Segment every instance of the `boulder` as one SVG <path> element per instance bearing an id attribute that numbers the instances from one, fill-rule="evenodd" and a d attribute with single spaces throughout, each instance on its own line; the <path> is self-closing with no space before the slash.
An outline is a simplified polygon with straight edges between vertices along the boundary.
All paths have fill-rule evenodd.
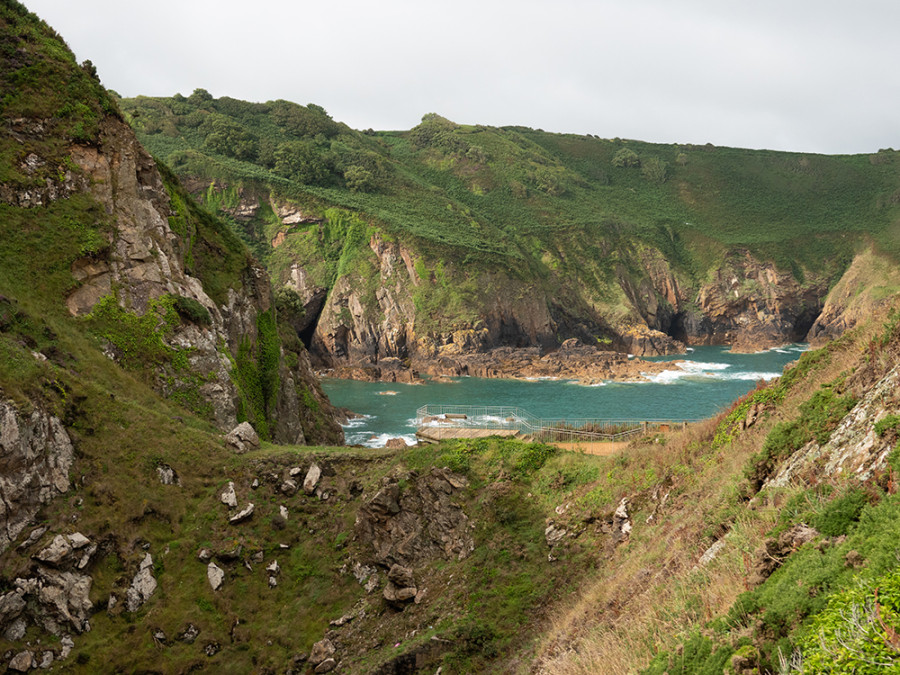
<path id="1" fill-rule="evenodd" d="M 32 652 L 27 650 L 18 653 L 9 661 L 9 670 L 15 672 L 28 672 L 34 665 L 34 656 Z"/>
<path id="2" fill-rule="evenodd" d="M 153 575 L 153 560 L 151 555 L 147 553 L 141 563 L 138 571 L 134 577 L 131 585 L 126 592 L 125 607 L 127 611 L 132 612 L 136 611 L 150 598 L 157 588 L 157 581 Z"/>
<path id="3" fill-rule="evenodd" d="M 233 481 L 229 481 L 220 494 L 220 501 L 224 504 L 231 508 L 236 508 L 238 505 L 238 501 Z"/>
<path id="4" fill-rule="evenodd" d="M 254 449 L 258 449 L 260 445 L 259 437 L 249 422 L 246 421 L 241 423 L 225 436 L 225 442 L 227 447 L 238 454 L 242 454 Z"/>
<path id="5" fill-rule="evenodd" d="M 253 503 L 249 503 L 245 508 L 233 516 L 229 518 L 229 522 L 233 524 L 237 524 L 246 520 L 250 518 L 253 514 L 255 510 L 255 506 Z"/>
<path id="6" fill-rule="evenodd" d="M 161 484 L 166 485 L 180 485 L 180 480 L 174 469 L 169 464 L 162 464 L 157 466 L 157 473 Z"/>
<path id="7" fill-rule="evenodd" d="M 316 666 L 320 664 L 333 655 L 337 651 L 333 644 L 329 639 L 326 638 L 315 643 L 312 648 L 308 659 L 309 663 Z"/>
<path id="8" fill-rule="evenodd" d="M 321 469 L 315 462 L 310 466 L 303 483 L 303 488 L 306 494 L 313 495 L 321 477 Z"/>
<path id="9" fill-rule="evenodd" d="M 223 585 L 226 573 L 213 562 L 210 562 L 207 567 L 207 576 L 211 586 L 214 591 L 218 591 Z"/>
<path id="10" fill-rule="evenodd" d="M 386 441 L 385 447 L 389 449 L 404 449 L 408 447 L 406 440 L 398 437 L 399 438 L 391 438 Z"/>

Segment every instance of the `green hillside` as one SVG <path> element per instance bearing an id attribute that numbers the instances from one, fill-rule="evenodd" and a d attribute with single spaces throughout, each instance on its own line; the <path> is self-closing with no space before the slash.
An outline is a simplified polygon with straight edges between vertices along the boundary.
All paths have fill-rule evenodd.
<path id="1" fill-rule="evenodd" d="M 188 97 L 130 99 L 119 102 L 147 148 L 181 174 L 243 183 L 256 182 L 282 196 L 313 204 L 340 206 L 362 214 L 394 236 L 406 238 L 435 256 L 496 268 L 513 264 L 531 277 L 573 254 L 590 256 L 594 248 L 624 236 L 649 242 L 698 275 L 710 266 L 710 247 L 746 247 L 786 268 L 810 266 L 847 253 L 848 247 L 868 234 L 886 251 L 895 253 L 900 181 L 897 153 L 889 150 L 869 155 L 831 156 L 699 146 L 650 144 L 633 141 L 551 133 L 519 127 L 461 126 L 432 113 L 410 132 L 359 132 L 333 121 L 322 108 L 284 102 L 248 103 L 226 98 L 215 99 L 199 89 Z M 261 237 L 257 253 L 267 252 Z"/>

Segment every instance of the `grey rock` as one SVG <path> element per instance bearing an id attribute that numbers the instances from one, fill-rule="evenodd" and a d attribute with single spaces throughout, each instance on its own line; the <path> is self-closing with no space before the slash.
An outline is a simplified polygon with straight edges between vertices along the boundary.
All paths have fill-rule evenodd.
<path id="1" fill-rule="evenodd" d="M 287 479 L 280 485 L 280 491 L 286 496 L 290 497 L 297 493 L 298 489 L 297 483 L 291 479 Z"/>
<path id="2" fill-rule="evenodd" d="M 214 591 L 218 591 L 224 583 L 225 575 L 224 571 L 211 561 L 207 568 L 207 576 L 211 586 Z"/>
<path id="3" fill-rule="evenodd" d="M 21 589 L 17 589 L 0 596 L 0 626 L 6 625 L 18 617 L 26 607 L 25 592 Z"/>
<path id="4" fill-rule="evenodd" d="M 387 574 L 389 580 L 398 586 L 403 587 L 411 587 L 415 586 L 415 582 L 412 569 L 398 564 L 392 565 Z"/>
<path id="5" fill-rule="evenodd" d="M 287 508 L 283 505 L 279 505 L 279 513 L 282 518 L 286 521 L 289 517 L 289 512 Z"/>
<path id="6" fill-rule="evenodd" d="M 153 594 L 157 587 L 157 581 L 153 575 L 153 560 L 151 554 L 147 553 L 141 563 L 138 571 L 135 575 L 129 588 L 126 592 L 125 607 L 128 612 L 136 612 Z"/>
<path id="7" fill-rule="evenodd" d="M 206 548 L 202 548 L 198 553 L 198 559 L 202 562 L 206 563 L 210 561 L 213 557 L 213 553 L 210 549 Z"/>
<path id="8" fill-rule="evenodd" d="M 42 506 L 49 503 L 51 499 L 68 491 L 70 486 L 68 474 L 74 459 L 74 447 L 60 420 L 36 404 L 30 414 L 21 413 L 12 402 L 0 399 L 0 492 L 3 496 L 0 512 L 0 553 L 1 555 L 29 524 Z"/>
<path id="9" fill-rule="evenodd" d="M 41 653 L 40 661 L 36 666 L 41 669 L 49 669 L 52 665 L 55 659 L 55 652 L 48 650 L 46 650 Z"/>
<path id="10" fill-rule="evenodd" d="M 318 674 L 330 672 L 335 668 L 337 664 L 334 658 L 327 658 L 317 665 L 314 671 L 314 673 Z"/>
<path id="11" fill-rule="evenodd" d="M 60 641 L 61 648 L 60 650 L 59 659 L 62 660 L 67 659 L 74 647 L 74 641 L 71 636 L 67 635 L 63 635 Z"/>
<path id="12" fill-rule="evenodd" d="M 160 482 L 164 485 L 180 485 L 180 480 L 173 467 L 167 464 L 161 464 L 156 467 Z"/>
<path id="13" fill-rule="evenodd" d="M 238 505 L 238 501 L 235 489 L 234 483 L 230 480 L 220 494 L 220 501 L 231 508 L 236 508 Z"/>
<path id="14" fill-rule="evenodd" d="M 188 644 L 192 644 L 199 635 L 200 629 L 192 623 L 190 623 L 178 634 L 177 639 Z"/>
<path id="15" fill-rule="evenodd" d="M 253 514 L 255 510 L 255 506 L 253 503 L 249 503 L 246 507 L 239 512 L 233 516 L 228 519 L 231 524 L 237 524 L 246 520 L 250 518 Z"/>
<path id="16" fill-rule="evenodd" d="M 315 643 L 312 648 L 308 659 L 310 664 L 318 665 L 333 655 L 336 651 L 334 644 L 328 639 L 327 638 Z"/>
<path id="17" fill-rule="evenodd" d="M 4 637 L 7 641 L 12 642 L 20 640 L 24 637 L 27 629 L 27 620 L 23 617 L 19 617 L 10 624 L 4 633 Z"/>
<path id="18" fill-rule="evenodd" d="M 303 488 L 307 495 L 311 495 L 315 493 L 315 490 L 321 477 L 321 468 L 314 462 L 310 467 L 303 482 Z"/>
<path id="19" fill-rule="evenodd" d="M 34 656 L 32 652 L 27 650 L 18 653 L 11 659 L 8 666 L 10 671 L 19 672 L 28 672 L 34 665 Z"/>
<path id="20" fill-rule="evenodd" d="M 212 657 L 216 655 L 221 649 L 221 645 L 217 642 L 209 642 L 204 648 L 204 652 L 208 657 Z"/>
<path id="21" fill-rule="evenodd" d="M 302 473 L 302 469 L 299 467 L 292 467 L 289 471 L 289 475 L 294 478 L 298 476 Z"/>
<path id="22" fill-rule="evenodd" d="M 566 529 L 556 525 L 551 522 L 545 529 L 545 536 L 546 542 L 549 547 L 552 547 L 561 542 L 568 533 Z"/>
<path id="23" fill-rule="evenodd" d="M 274 575 L 280 574 L 281 569 L 276 559 L 267 566 L 266 571 Z"/>
<path id="24" fill-rule="evenodd" d="M 27 539 L 18 545 L 17 550 L 22 551 L 26 550 L 34 544 L 48 531 L 49 527 L 47 526 L 43 526 L 33 529 Z"/>
<path id="25" fill-rule="evenodd" d="M 92 577 L 74 572 L 53 570 L 48 568 L 38 568 L 38 579 L 27 580 L 23 586 L 37 600 L 38 606 L 33 611 L 32 615 L 35 621 L 49 632 L 59 636 L 67 624 L 79 633 L 90 630 L 89 620 L 93 607 L 90 597 Z"/>
<path id="26" fill-rule="evenodd" d="M 256 432 L 250 424 L 246 421 L 241 423 L 225 436 L 225 440 L 227 447 L 239 455 L 255 449 L 259 448 L 260 444 L 259 438 Z"/>

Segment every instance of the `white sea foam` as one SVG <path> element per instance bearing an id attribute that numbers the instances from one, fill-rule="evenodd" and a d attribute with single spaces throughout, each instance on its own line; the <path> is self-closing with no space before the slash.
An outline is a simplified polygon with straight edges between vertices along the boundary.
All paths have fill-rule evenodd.
<path id="1" fill-rule="evenodd" d="M 648 382 L 659 384 L 672 384 L 680 380 L 689 378 L 693 380 L 746 381 L 770 380 L 780 376 L 780 372 L 742 371 L 730 371 L 731 364 L 682 361 L 676 363 L 678 370 L 666 370 L 659 373 L 642 373 Z"/>
<path id="2" fill-rule="evenodd" d="M 371 448 L 380 448 L 385 446 L 388 440 L 395 438 L 402 438 L 409 445 L 413 445 L 418 442 L 414 434 L 396 434 L 388 433 L 374 434 L 370 432 L 360 432 L 347 436 L 345 441 L 347 445 L 361 445 Z"/>
<path id="3" fill-rule="evenodd" d="M 373 419 L 377 416 L 369 415 L 361 415 L 360 417 L 349 419 L 347 423 L 341 426 L 345 429 L 350 429 L 357 428 L 363 426 L 367 424 L 369 420 Z"/>

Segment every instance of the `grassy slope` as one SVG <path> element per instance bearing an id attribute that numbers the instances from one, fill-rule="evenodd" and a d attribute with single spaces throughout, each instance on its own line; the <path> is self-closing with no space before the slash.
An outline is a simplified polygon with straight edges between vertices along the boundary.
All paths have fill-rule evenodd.
<path id="1" fill-rule="evenodd" d="M 866 655 L 880 651 L 899 624 L 893 609 L 896 599 L 890 576 L 898 570 L 896 555 L 898 499 L 890 472 L 875 477 L 870 484 L 859 485 L 849 476 L 755 494 L 755 478 L 769 455 L 784 458 L 791 452 L 784 429 L 802 429 L 799 445 L 815 435 L 826 437 L 850 402 L 863 395 L 864 388 L 847 386 L 848 376 L 867 368 L 876 377 L 896 364 L 897 321 L 882 328 L 877 324 L 805 356 L 797 367 L 772 386 L 754 393 L 727 415 L 694 430 L 662 450 L 636 449 L 621 456 L 621 471 L 628 476 L 652 470 L 665 478 L 656 489 L 669 495 L 667 505 L 648 523 L 639 512 L 632 538 L 585 586 L 578 601 L 557 615 L 538 652 L 546 672 L 569 674 L 602 672 L 691 673 L 721 673 L 734 662 L 767 673 L 782 672 L 779 654 L 823 666 L 803 672 L 865 672 Z M 810 523 L 825 535 L 787 558 L 782 567 L 759 587 L 748 586 L 756 553 L 765 537 L 775 536 L 800 522 Z M 846 636 L 855 634 L 848 611 L 854 599 L 859 607 L 882 585 L 886 629 L 876 626 L 859 640 L 861 657 L 834 667 L 840 647 L 834 640 L 822 649 L 815 633 L 824 626 L 832 637 L 836 628 Z M 777 402 L 761 423 L 743 432 L 732 423 L 744 417 L 751 402 Z M 708 566 L 696 565 L 701 552 L 728 531 L 727 545 Z M 858 552 L 865 565 L 859 570 L 844 562 L 849 551 Z M 886 662 L 897 668 L 896 649 Z"/>
<path id="2" fill-rule="evenodd" d="M 430 114 L 413 131 L 364 134 L 333 123 L 327 135 L 301 135 L 278 111 L 308 109 L 283 102 L 252 104 L 226 99 L 205 99 L 196 94 L 186 99 L 137 98 L 120 102 L 145 144 L 178 172 L 257 185 L 310 206 L 337 205 L 362 214 L 375 224 L 437 259 L 487 269 L 516 269 L 524 278 L 541 280 L 551 274 L 571 279 L 580 268 L 594 271 L 602 287 L 610 272 L 607 258 L 621 239 L 639 239 L 661 249 L 673 264 L 700 280 L 719 257 L 710 248 L 746 247 L 801 276 L 803 268 L 818 268 L 825 259 L 841 266 L 859 238 L 871 234 L 883 249 L 896 254 L 897 191 L 900 185 L 896 152 L 886 151 L 874 155 L 831 156 L 699 146 L 659 145 L 582 136 L 553 134 L 524 128 L 459 126 Z M 216 130 L 227 124 L 243 132 L 249 146 L 239 158 L 217 142 Z M 273 158 L 302 145 L 316 171 L 301 170 Z M 613 159 L 625 147 L 639 154 L 643 167 L 616 167 Z M 354 182 L 354 168 L 365 167 L 370 179 L 361 186 Z"/>

